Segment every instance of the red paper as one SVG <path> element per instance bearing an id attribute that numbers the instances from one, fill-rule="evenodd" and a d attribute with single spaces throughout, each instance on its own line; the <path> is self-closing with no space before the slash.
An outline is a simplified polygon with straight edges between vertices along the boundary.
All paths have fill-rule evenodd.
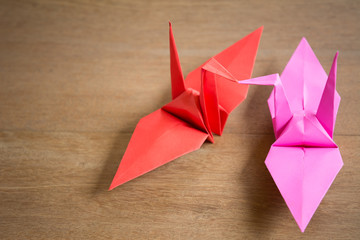
<path id="1" fill-rule="evenodd" d="M 141 119 L 135 130 L 109 189 L 112 189 L 122 184 L 146 173 L 185 154 L 199 149 L 206 140 L 213 142 L 213 133 L 221 135 L 228 116 L 247 96 L 248 86 L 227 80 L 227 74 L 239 80 L 251 78 L 254 63 L 263 27 L 261 27 L 210 59 L 193 71 L 189 73 L 184 82 L 184 80 L 176 47 L 170 23 L 169 27 L 170 45 L 170 58 L 172 93 L 172 101 L 161 108 Z M 220 74 L 212 74 L 216 71 Z"/>

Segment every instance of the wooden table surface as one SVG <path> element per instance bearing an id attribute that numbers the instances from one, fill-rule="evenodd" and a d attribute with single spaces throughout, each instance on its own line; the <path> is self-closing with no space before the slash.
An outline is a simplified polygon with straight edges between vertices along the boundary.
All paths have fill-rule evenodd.
<path id="1" fill-rule="evenodd" d="M 357 239 L 360 234 L 360 70 L 360 1 L 265 1 L 165 1 L 59 1 L 9 1 L 0 2 L 0 239 Z M 264 29 L 253 73 L 254 77 L 282 71 L 302 36 L 306 37 L 328 73 L 336 50 L 340 50 L 337 87 L 342 98 L 334 138 L 340 148 L 344 165 L 310 222 L 305 233 L 301 233 L 264 164 L 267 153 L 274 140 L 271 122 L 266 101 L 272 87 L 251 87 L 247 99 L 231 114 L 223 135 L 215 138 L 215 144 L 207 143 L 199 150 L 182 157 L 111 191 L 107 191 L 138 120 L 171 100 L 169 68 L 168 32 L 168 20 L 172 21 L 184 75 L 207 59 L 262 25 Z"/>

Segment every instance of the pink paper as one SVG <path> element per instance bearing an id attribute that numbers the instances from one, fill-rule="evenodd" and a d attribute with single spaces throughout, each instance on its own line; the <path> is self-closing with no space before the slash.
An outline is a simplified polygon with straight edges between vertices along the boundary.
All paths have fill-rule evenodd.
<path id="1" fill-rule="evenodd" d="M 269 97 L 268 102 L 273 124 L 276 140 L 272 146 L 266 159 L 265 163 L 286 203 L 302 232 L 304 231 L 313 215 L 330 186 L 343 165 L 342 159 L 338 148 L 333 139 L 333 134 L 336 117 L 340 101 L 340 97 L 335 88 L 338 52 L 336 54 L 328 77 L 305 38 L 303 38 L 281 75 L 275 74 L 241 81 L 227 72 L 225 68 L 220 66 L 206 68 L 214 74 L 242 84 L 273 85 L 274 89 Z"/>

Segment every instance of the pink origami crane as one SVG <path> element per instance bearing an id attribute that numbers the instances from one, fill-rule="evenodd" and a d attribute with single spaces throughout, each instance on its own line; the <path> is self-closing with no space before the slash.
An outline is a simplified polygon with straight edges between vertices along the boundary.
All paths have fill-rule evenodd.
<path id="1" fill-rule="evenodd" d="M 340 101 L 340 97 L 335 88 L 336 81 L 337 61 L 338 53 L 336 53 L 329 75 L 326 74 L 307 41 L 303 38 L 280 77 L 276 74 L 237 82 L 242 84 L 273 85 L 274 89 L 269 97 L 268 102 L 273 124 L 276 140 L 272 146 L 265 161 L 265 163 L 284 199 L 302 232 L 304 231 L 317 208 L 338 173 L 342 167 L 343 163 L 338 147 L 333 140 L 334 125 Z M 231 76 L 227 78 L 234 80 Z"/>
<path id="2" fill-rule="evenodd" d="M 224 68 L 237 79 L 249 79 L 251 76 L 260 39 L 263 27 L 256 30 L 209 60 L 189 74 L 184 81 L 170 23 L 169 28 L 170 42 L 170 57 L 172 92 L 172 101 L 156 111 L 142 118 L 136 127 L 119 167 L 109 189 L 112 189 L 126 182 L 144 174 L 185 154 L 199 149 L 206 140 L 213 142 L 213 133 L 221 135 L 228 116 L 247 96 L 248 85 L 240 85 L 235 82 L 220 77 L 214 78 L 214 74 L 203 69 L 207 67 L 216 72 L 216 67 Z"/>

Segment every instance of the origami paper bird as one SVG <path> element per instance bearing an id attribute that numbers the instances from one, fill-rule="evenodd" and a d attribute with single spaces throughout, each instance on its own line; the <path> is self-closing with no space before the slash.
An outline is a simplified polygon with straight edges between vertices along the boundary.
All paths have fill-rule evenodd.
<path id="1" fill-rule="evenodd" d="M 286 203 L 302 232 L 304 232 L 310 220 L 333 181 L 343 165 L 342 159 L 338 147 L 333 140 L 334 127 L 340 101 L 340 97 L 335 88 L 338 52 L 337 51 L 328 77 L 305 38 L 303 38 L 280 77 L 276 74 L 237 82 L 241 84 L 273 85 L 274 88 L 268 100 L 268 104 L 272 119 L 276 140 L 271 147 L 267 157 L 265 163 Z M 228 75 L 228 79 L 236 80 Z"/>
<path id="2" fill-rule="evenodd" d="M 185 154 L 199 149 L 206 140 L 213 142 L 213 133 L 221 135 L 229 114 L 246 98 L 248 86 L 217 77 L 211 72 L 203 69 L 207 67 L 216 72 L 218 67 L 224 68 L 238 79 L 247 79 L 251 77 L 257 51 L 263 27 L 261 27 L 210 59 L 190 73 L 184 80 L 170 22 L 169 24 L 171 81 L 172 89 L 172 101 L 156 111 L 142 118 L 137 125 L 109 189 L 110 190 L 124 183 L 148 172 Z"/>

